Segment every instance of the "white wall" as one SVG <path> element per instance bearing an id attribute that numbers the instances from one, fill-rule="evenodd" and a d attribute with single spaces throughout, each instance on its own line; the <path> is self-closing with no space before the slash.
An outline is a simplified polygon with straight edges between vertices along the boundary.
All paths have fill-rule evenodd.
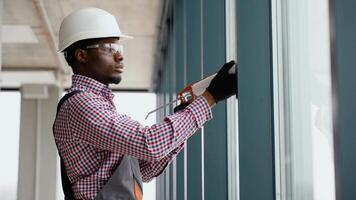
<path id="1" fill-rule="evenodd" d="M 0 200 L 16 200 L 18 171 L 18 165 L 19 143 L 20 119 L 20 92 L 0 92 L 0 156 L 1 160 L 0 171 Z"/>

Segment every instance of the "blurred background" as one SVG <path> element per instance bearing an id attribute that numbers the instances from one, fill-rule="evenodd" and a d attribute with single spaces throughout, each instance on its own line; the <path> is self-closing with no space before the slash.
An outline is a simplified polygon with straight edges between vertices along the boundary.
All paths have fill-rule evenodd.
<path id="1" fill-rule="evenodd" d="M 177 99 L 177 93 L 187 85 L 215 73 L 224 63 L 233 59 L 238 62 L 238 95 L 218 104 L 213 110 L 214 118 L 189 139 L 184 148 L 159 177 L 144 185 L 144 200 L 214 200 L 219 199 L 238 200 L 356 200 L 356 155 L 356 122 L 356 78 L 356 56 L 356 0 L 195 0 L 0 0 L 0 39 L 0 159 L 0 200 L 34 200 L 63 199 L 59 171 L 59 159 L 51 131 L 57 103 L 71 84 L 72 71 L 67 65 L 62 54 L 57 52 L 59 26 L 64 17 L 74 10 L 88 6 L 101 8 L 113 14 L 117 19 L 121 30 L 135 39 L 123 41 L 125 70 L 122 82 L 118 85 L 110 85 L 115 95 L 115 102 L 118 112 L 126 114 L 148 126 L 163 120 L 165 116 L 172 114 L 175 104 L 166 106 L 145 120 L 146 114 L 157 107 Z"/>

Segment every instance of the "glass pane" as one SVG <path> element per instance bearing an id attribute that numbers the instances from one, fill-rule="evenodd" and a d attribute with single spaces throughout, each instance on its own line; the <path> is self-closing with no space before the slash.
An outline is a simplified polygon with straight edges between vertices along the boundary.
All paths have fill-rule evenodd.
<path id="1" fill-rule="evenodd" d="M 3 162 L 0 166 L 0 199 L 9 200 L 15 200 L 17 195 L 18 167 L 19 152 L 20 110 L 20 103 L 21 99 L 20 92 L 0 92 L 0 128 L 1 126 L 0 137 L 2 138 L 0 141 L 0 157 Z"/>
<path id="2" fill-rule="evenodd" d="M 280 182 L 280 189 L 277 185 L 277 195 L 281 189 L 281 199 L 312 200 L 335 200 L 335 194 L 332 125 L 330 50 L 328 0 L 277 0 L 275 13 L 276 21 L 275 34 L 279 35 L 275 39 L 275 53 L 279 57 L 274 59 L 275 70 L 280 70 L 275 75 L 278 80 L 275 89 L 278 94 L 275 104 L 279 108 L 276 116 L 280 123 L 276 134 L 279 138 L 278 161 L 280 173 L 277 177 Z"/>

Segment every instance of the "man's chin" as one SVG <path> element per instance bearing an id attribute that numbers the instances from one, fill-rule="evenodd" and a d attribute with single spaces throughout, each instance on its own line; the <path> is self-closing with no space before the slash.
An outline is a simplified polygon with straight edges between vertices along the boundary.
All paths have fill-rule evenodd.
<path id="1" fill-rule="evenodd" d="M 113 84 L 119 84 L 121 82 L 122 78 L 121 76 L 116 76 L 118 77 L 112 77 L 110 82 Z"/>

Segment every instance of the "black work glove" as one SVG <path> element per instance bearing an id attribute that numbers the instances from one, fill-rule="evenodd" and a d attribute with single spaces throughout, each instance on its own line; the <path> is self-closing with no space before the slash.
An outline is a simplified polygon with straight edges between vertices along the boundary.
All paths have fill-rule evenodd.
<path id="1" fill-rule="evenodd" d="M 174 113 L 178 112 L 186 108 L 190 103 L 188 102 L 184 102 L 186 103 L 182 103 L 175 107 L 174 109 Z"/>
<path id="2" fill-rule="evenodd" d="M 234 74 L 230 74 L 228 73 L 229 69 L 235 65 L 235 60 L 234 62 L 233 60 L 229 62 L 224 64 L 217 74 L 212 80 L 209 86 L 206 88 L 211 94 L 214 98 L 216 103 L 217 103 L 222 100 L 224 100 L 237 93 L 237 66 L 236 69 L 236 73 Z"/>

